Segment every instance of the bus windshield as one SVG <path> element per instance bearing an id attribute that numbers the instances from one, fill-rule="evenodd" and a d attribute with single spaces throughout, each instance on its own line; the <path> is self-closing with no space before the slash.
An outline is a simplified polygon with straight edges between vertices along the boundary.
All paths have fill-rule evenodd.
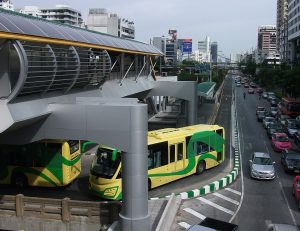
<path id="1" fill-rule="evenodd" d="M 120 153 L 112 150 L 103 148 L 99 148 L 95 157 L 92 163 L 91 169 L 91 173 L 95 176 L 106 178 L 112 178 L 117 170 L 120 163 Z"/>
<path id="2" fill-rule="evenodd" d="M 79 141 L 77 140 L 69 140 L 68 143 L 70 147 L 70 154 L 72 154 L 79 150 Z"/>

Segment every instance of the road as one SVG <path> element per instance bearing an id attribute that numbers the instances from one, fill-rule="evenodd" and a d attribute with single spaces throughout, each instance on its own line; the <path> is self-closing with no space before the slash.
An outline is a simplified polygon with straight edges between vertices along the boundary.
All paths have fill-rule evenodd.
<path id="1" fill-rule="evenodd" d="M 237 109 L 239 128 L 239 132 L 241 140 L 241 144 L 242 164 L 244 180 L 244 199 L 240 210 L 233 222 L 239 224 L 241 230 L 258 230 L 266 230 L 266 226 L 270 223 L 278 223 L 295 224 L 300 225 L 300 213 L 292 194 L 292 185 L 293 175 L 285 173 L 280 162 L 280 153 L 277 153 L 272 150 L 270 141 L 266 134 L 266 130 L 263 128 L 261 123 L 257 122 L 255 114 L 255 109 L 258 104 L 266 107 L 270 107 L 269 103 L 265 99 L 259 100 L 257 94 L 251 95 L 247 94 L 246 99 L 241 98 L 245 88 L 236 88 L 237 105 Z M 249 174 L 249 162 L 250 156 L 254 151 L 268 152 L 276 163 L 275 167 L 277 175 L 276 179 L 272 181 L 263 181 L 250 179 Z"/>
<path id="2" fill-rule="evenodd" d="M 265 130 L 260 123 L 256 121 L 255 109 L 257 105 L 269 107 L 269 103 L 265 100 L 259 100 L 257 95 L 247 95 L 245 101 L 243 98 L 244 87 L 236 88 L 236 101 L 240 140 L 242 170 L 238 180 L 227 188 L 205 196 L 183 201 L 171 230 L 186 230 L 190 225 L 199 223 L 206 217 L 210 217 L 237 224 L 242 231 L 254 231 L 266 230 L 269 223 L 280 223 L 300 225 L 300 212 L 292 195 L 292 185 L 293 175 L 285 173 L 280 163 L 280 154 L 273 151 Z M 270 181 L 254 180 L 249 177 L 249 162 L 250 156 L 254 151 L 268 152 L 276 163 L 275 167 L 277 175 L 276 180 Z"/>

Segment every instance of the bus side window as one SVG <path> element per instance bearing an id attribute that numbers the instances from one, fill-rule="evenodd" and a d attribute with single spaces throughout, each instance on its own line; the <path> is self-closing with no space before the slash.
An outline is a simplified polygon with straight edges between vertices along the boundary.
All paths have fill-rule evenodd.
<path id="1" fill-rule="evenodd" d="M 170 145 L 170 163 L 175 162 L 175 145 Z"/>
<path id="2" fill-rule="evenodd" d="M 152 151 L 148 150 L 148 169 L 153 169 L 154 167 L 154 156 Z"/>
<path id="3" fill-rule="evenodd" d="M 197 155 L 205 153 L 209 151 L 209 146 L 206 144 L 202 142 L 198 141 L 196 144 L 197 150 L 196 148 L 197 154 Z"/>
<path id="4" fill-rule="evenodd" d="M 162 142 L 164 143 L 159 143 L 147 146 L 149 151 L 148 154 L 148 167 L 152 165 L 153 165 L 152 168 L 155 168 L 169 164 L 168 163 L 168 143 L 166 142 Z M 153 162 L 153 164 L 150 164 L 152 158 Z M 150 152 L 150 156 L 149 154 Z"/>
<path id="5" fill-rule="evenodd" d="M 177 147 L 178 147 L 177 154 L 177 161 L 184 159 L 183 158 L 183 143 L 179 143 Z"/>

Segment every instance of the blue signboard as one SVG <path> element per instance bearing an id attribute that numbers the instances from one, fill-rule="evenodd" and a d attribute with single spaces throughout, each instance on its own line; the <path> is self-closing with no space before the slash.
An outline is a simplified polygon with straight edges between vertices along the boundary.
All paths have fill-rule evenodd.
<path id="1" fill-rule="evenodd" d="M 182 53 L 186 53 L 191 54 L 192 52 L 192 39 L 184 39 L 182 43 Z"/>

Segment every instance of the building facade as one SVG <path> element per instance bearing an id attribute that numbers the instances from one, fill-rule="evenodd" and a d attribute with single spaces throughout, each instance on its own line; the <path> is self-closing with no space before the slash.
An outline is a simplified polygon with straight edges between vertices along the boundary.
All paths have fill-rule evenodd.
<path id="1" fill-rule="evenodd" d="M 41 9 L 41 17 L 48 20 L 61 23 L 64 24 L 78 27 L 82 27 L 83 26 L 83 22 L 82 15 L 80 12 L 72 8 L 67 5 L 56 5 L 55 8 L 53 8 Z"/>
<path id="2" fill-rule="evenodd" d="M 3 8 L 9 10 L 14 10 L 13 4 L 12 4 L 10 0 L 0 0 L 0 8 Z"/>
<path id="3" fill-rule="evenodd" d="M 24 8 L 20 10 L 20 13 L 26 14 L 31 16 L 40 17 L 40 18 L 42 17 L 42 13 L 40 9 L 38 8 L 40 7 L 34 6 L 24 6 Z"/>
<path id="4" fill-rule="evenodd" d="M 295 63 L 300 64 L 300 9 L 300 4 L 299 0 L 289 0 L 288 3 L 288 24 L 287 26 L 288 40 L 290 44 L 290 59 L 292 63 Z"/>
<path id="5" fill-rule="evenodd" d="M 289 58 L 290 54 L 289 54 L 288 33 L 287 34 L 288 29 L 287 25 L 288 13 L 288 0 L 277 0 L 277 26 L 276 24 L 277 30 L 277 50 L 280 55 L 282 63 L 283 62 L 289 62 Z"/>
<path id="6" fill-rule="evenodd" d="M 168 36 L 157 37 L 153 37 L 152 41 L 152 45 L 153 45 L 159 49 L 164 55 L 164 60 L 166 65 L 169 66 L 175 66 L 177 65 L 178 57 L 178 51 L 177 30 L 169 30 Z"/>
<path id="7" fill-rule="evenodd" d="M 211 58 L 211 40 L 209 36 L 207 36 L 204 41 L 198 41 L 198 46 L 200 62 L 210 62 Z"/>
<path id="8" fill-rule="evenodd" d="M 217 63 L 218 59 L 218 43 L 216 42 L 212 42 L 211 45 L 211 58 L 212 62 Z"/>
<path id="9" fill-rule="evenodd" d="M 258 44 L 257 48 L 258 54 L 258 63 L 262 63 L 266 57 L 270 56 L 272 54 L 276 54 L 277 52 L 277 39 L 276 33 L 277 35 L 277 30 L 275 25 L 263 25 L 258 28 Z"/>
<path id="10" fill-rule="evenodd" d="M 106 9 L 98 8 L 93 8 L 89 10 L 89 12 L 87 21 L 87 25 L 88 29 L 97 31 L 103 33 L 105 33 L 123 38 L 134 39 L 135 37 L 135 31 L 134 22 L 123 18 L 120 18 L 117 14 L 109 13 Z"/>

